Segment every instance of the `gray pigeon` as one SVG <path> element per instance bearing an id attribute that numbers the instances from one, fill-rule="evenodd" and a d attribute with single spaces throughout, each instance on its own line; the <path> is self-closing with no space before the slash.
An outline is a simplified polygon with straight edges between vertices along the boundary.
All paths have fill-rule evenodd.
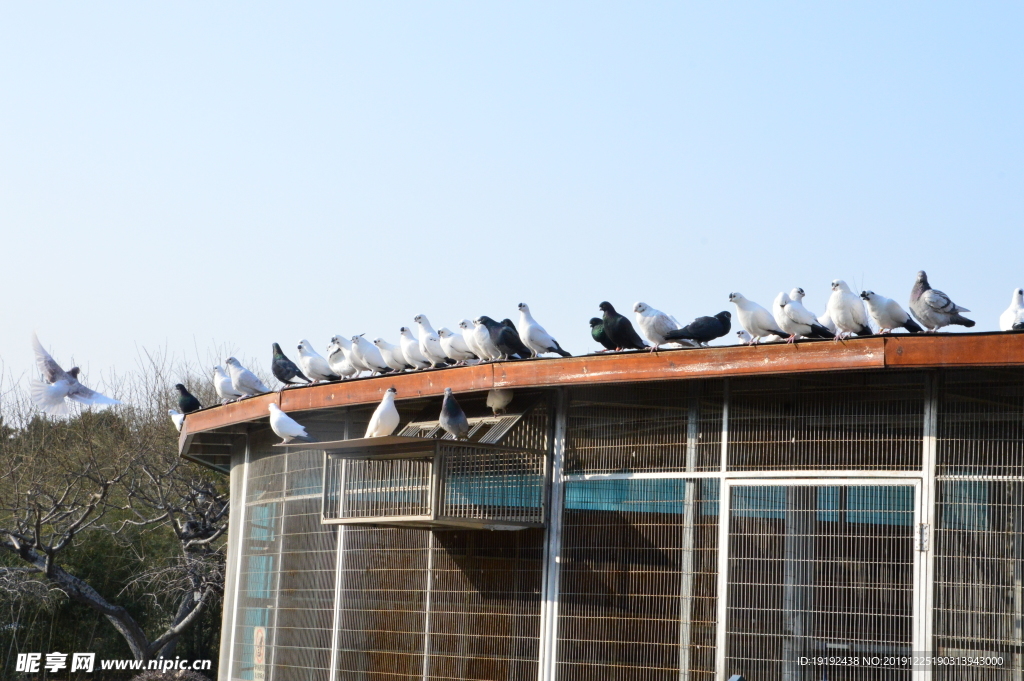
<path id="1" fill-rule="evenodd" d="M 470 427 L 466 415 L 455 399 L 451 388 L 446 388 L 439 420 L 441 427 L 456 439 L 463 439 L 468 437 Z"/>
<path id="2" fill-rule="evenodd" d="M 933 332 L 945 326 L 952 324 L 961 325 L 969 328 L 975 326 L 975 322 L 960 315 L 959 312 L 969 312 L 970 310 L 957 305 L 944 293 L 930 287 L 925 271 L 919 271 L 913 288 L 911 292 L 909 304 L 911 313 L 921 324 L 927 332 Z"/>

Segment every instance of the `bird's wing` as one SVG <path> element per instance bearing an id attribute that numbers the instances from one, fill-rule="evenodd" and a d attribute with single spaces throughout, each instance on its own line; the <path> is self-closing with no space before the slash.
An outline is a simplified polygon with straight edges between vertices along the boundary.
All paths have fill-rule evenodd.
<path id="1" fill-rule="evenodd" d="M 651 321 L 651 330 L 661 337 L 664 337 L 666 333 L 676 330 L 679 328 L 678 324 L 673 321 L 674 320 L 667 315 L 663 313 L 654 316 Z"/>
<path id="2" fill-rule="evenodd" d="M 76 381 L 72 386 L 68 393 L 68 397 L 80 403 L 88 405 L 114 405 L 123 404 L 119 401 L 108 397 L 87 387 Z"/>
<path id="3" fill-rule="evenodd" d="M 251 392 L 270 392 L 257 377 L 254 373 L 247 369 L 244 369 L 239 373 L 238 380 L 239 385 Z"/>
<path id="4" fill-rule="evenodd" d="M 50 415 L 57 416 L 67 415 L 69 410 L 65 399 L 72 385 L 66 380 L 61 380 L 51 385 L 34 378 L 30 382 L 30 395 L 33 402 L 41 411 Z"/>
<path id="5" fill-rule="evenodd" d="M 905 323 L 909 318 L 908 314 L 895 300 L 891 300 L 885 305 L 884 312 L 887 318 L 884 321 L 888 323 L 899 324 Z M 880 322 L 883 320 L 875 320 Z"/>
<path id="6" fill-rule="evenodd" d="M 47 383 L 53 384 L 62 379 L 72 380 L 69 376 L 43 347 L 38 339 L 37 335 L 34 332 L 32 339 L 36 362 L 38 368 L 45 378 Z"/>
<path id="7" fill-rule="evenodd" d="M 784 311 L 788 318 L 799 324 L 811 325 L 817 323 L 816 317 L 799 302 L 794 301 L 784 306 Z"/>
<path id="8" fill-rule="evenodd" d="M 952 302 L 948 296 L 942 292 L 934 289 L 927 290 L 920 296 L 920 300 L 931 309 L 943 312 L 953 312 L 956 306 Z"/>
<path id="9" fill-rule="evenodd" d="M 854 317 L 855 322 L 863 326 L 868 326 L 868 316 L 862 299 L 854 294 L 851 293 L 850 304 Z"/>
<path id="10" fill-rule="evenodd" d="M 307 435 L 305 428 L 292 418 L 282 411 L 277 417 L 277 426 L 281 434 L 290 437 L 306 437 Z"/>

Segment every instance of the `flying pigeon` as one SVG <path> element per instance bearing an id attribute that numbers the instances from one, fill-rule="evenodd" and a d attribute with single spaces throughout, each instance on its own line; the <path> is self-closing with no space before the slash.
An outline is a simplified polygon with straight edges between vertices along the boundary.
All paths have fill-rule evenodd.
<path id="1" fill-rule="evenodd" d="M 308 435 L 304 427 L 302 426 L 281 409 L 277 404 L 271 402 L 268 406 L 270 416 L 269 420 L 272 431 L 277 435 L 282 438 L 282 444 L 287 444 L 294 440 L 314 441 Z"/>
<path id="2" fill-rule="evenodd" d="M 656 352 L 660 345 L 667 342 L 666 334 L 679 329 L 679 324 L 674 318 L 642 302 L 636 302 L 633 308 L 637 323 L 648 340 L 652 345 L 649 351 Z"/>
<path id="3" fill-rule="evenodd" d="M 755 345 L 768 336 L 773 335 L 783 338 L 789 335 L 779 329 L 777 323 L 770 312 L 758 304 L 746 298 L 741 293 L 735 292 L 729 294 L 729 300 L 736 306 L 738 322 L 752 336 L 749 344 Z"/>
<path id="4" fill-rule="evenodd" d="M 372 342 L 378 349 L 385 363 L 395 372 L 401 372 L 407 369 L 413 369 L 414 367 L 406 363 L 401 347 L 392 344 L 381 338 L 377 338 Z"/>
<path id="5" fill-rule="evenodd" d="M 176 429 L 180 432 L 184 421 L 185 415 L 173 409 L 169 409 L 168 413 Z"/>
<path id="6" fill-rule="evenodd" d="M 871 291 L 864 291 L 859 295 L 866 303 L 868 311 L 871 317 L 879 327 L 879 333 L 890 333 L 893 329 L 902 327 L 911 333 L 919 333 L 923 330 L 896 301 L 879 295 Z"/>
<path id="7" fill-rule="evenodd" d="M 235 357 L 229 357 L 226 361 L 228 371 L 233 388 L 243 396 L 247 397 L 262 393 L 270 392 L 268 388 L 250 371 L 243 366 Z"/>
<path id="8" fill-rule="evenodd" d="M 961 312 L 970 312 L 970 310 L 957 305 L 944 293 L 930 287 L 925 271 L 919 271 L 910 298 L 910 310 L 913 315 L 929 333 L 943 327 L 952 324 L 964 326 L 969 328 L 975 326 L 975 322 L 960 315 Z"/>
<path id="9" fill-rule="evenodd" d="M 491 407 L 493 415 L 503 414 L 506 408 L 511 402 L 513 398 L 513 391 L 509 389 L 492 389 L 487 393 L 486 406 Z"/>
<path id="10" fill-rule="evenodd" d="M 242 396 L 242 393 L 236 390 L 232 385 L 231 379 L 222 366 L 218 365 L 213 368 L 213 378 L 215 390 L 222 403 L 220 404 L 225 404 Z"/>
<path id="11" fill-rule="evenodd" d="M 589 323 L 591 328 L 591 335 L 593 339 L 602 345 L 604 349 L 597 352 L 604 352 L 617 350 L 615 346 L 608 338 L 604 331 L 603 320 L 596 317 L 590 319 Z"/>
<path id="12" fill-rule="evenodd" d="M 419 314 L 414 317 L 414 322 L 418 325 L 420 333 L 419 338 L 419 347 L 422 354 L 431 362 L 432 366 L 437 367 L 446 366 L 448 358 L 444 352 L 440 342 L 440 338 L 430 324 L 426 316 L 422 314 Z"/>
<path id="13" fill-rule="evenodd" d="M 342 377 L 332 371 L 329 364 L 325 358 L 316 351 L 308 340 L 302 339 L 297 347 L 299 354 L 299 361 L 306 374 L 311 381 L 331 381 L 340 380 Z"/>
<path id="14" fill-rule="evenodd" d="M 37 367 L 45 380 L 30 379 L 30 397 L 42 412 L 52 415 L 65 415 L 69 413 L 65 397 L 86 405 L 116 405 L 122 402 L 105 396 L 84 386 L 78 379 L 79 371 L 75 366 L 69 371 L 64 371 L 41 345 L 35 333 L 33 333 L 33 345 Z"/>
<path id="15" fill-rule="evenodd" d="M 438 329 L 438 334 L 442 348 L 446 356 L 456 361 L 457 365 L 464 365 L 469 361 L 478 359 L 477 355 L 470 350 L 464 335 L 455 333 L 445 327 Z"/>
<path id="16" fill-rule="evenodd" d="M 779 327 L 788 334 L 787 343 L 792 343 L 799 337 L 831 338 L 833 334 L 826 328 L 818 324 L 815 315 L 806 309 L 799 301 L 794 301 L 786 292 L 780 292 L 773 303 L 773 316 Z"/>
<path id="17" fill-rule="evenodd" d="M 489 324 L 501 327 L 494 320 L 485 316 L 473 320 L 474 328 L 473 338 L 481 352 L 481 359 L 485 361 L 491 361 L 503 358 L 503 354 L 496 343 Z"/>
<path id="18" fill-rule="evenodd" d="M 669 331 L 666 335 L 666 340 L 670 342 L 683 339 L 694 341 L 701 345 L 706 345 L 712 340 L 725 336 L 731 330 L 731 313 L 723 311 L 713 316 L 705 316 L 699 317 L 689 324 L 675 331 Z"/>
<path id="19" fill-rule="evenodd" d="M 385 437 L 391 435 L 399 425 L 400 417 L 395 404 L 396 389 L 392 387 L 386 391 L 381 402 L 373 413 L 364 437 L 368 438 L 375 437 Z"/>
<path id="20" fill-rule="evenodd" d="M 869 335 L 873 332 L 868 324 L 868 317 L 862 300 L 857 294 L 853 293 L 844 280 L 834 280 L 831 285 L 832 292 L 827 305 L 827 313 L 836 326 L 835 340 L 846 338 L 853 334 L 860 335 Z"/>
<path id="21" fill-rule="evenodd" d="M 476 331 L 474 323 L 468 319 L 464 319 L 459 322 L 460 331 L 464 341 L 470 352 L 482 361 L 489 359 L 489 357 L 480 347 L 476 339 Z"/>
<path id="22" fill-rule="evenodd" d="M 521 302 L 518 306 L 520 314 L 519 336 L 522 342 L 530 351 L 533 358 L 541 354 L 554 352 L 566 358 L 572 355 L 561 348 L 557 341 L 532 317 L 528 305 Z"/>
<path id="23" fill-rule="evenodd" d="M 351 378 L 359 373 L 351 364 L 343 347 L 339 343 L 332 342 L 327 349 L 327 360 L 330 367 L 333 372 L 345 378 Z"/>
<path id="24" fill-rule="evenodd" d="M 177 399 L 178 407 L 183 414 L 187 414 L 199 410 L 202 406 L 198 399 L 188 391 L 184 385 L 179 383 L 174 386 L 179 394 Z"/>
<path id="25" fill-rule="evenodd" d="M 1010 305 L 1001 315 L 999 319 L 1000 330 L 1005 331 L 1014 330 L 1015 325 L 1024 322 L 1024 289 L 1018 288 L 1013 291 Z"/>
<path id="26" fill-rule="evenodd" d="M 330 341 L 340 347 L 345 358 L 354 369 L 356 378 L 363 371 L 375 371 L 359 358 L 353 350 L 352 342 L 347 338 L 340 335 L 334 335 Z"/>
<path id="27" fill-rule="evenodd" d="M 451 388 L 445 388 L 443 401 L 439 419 L 439 423 L 443 429 L 456 439 L 461 439 L 468 438 L 470 427 L 466 415 L 455 399 Z"/>
<path id="28" fill-rule="evenodd" d="M 403 326 L 400 330 L 400 347 L 407 363 L 418 369 L 424 369 L 432 366 L 433 364 L 421 351 L 418 339 L 414 336 L 411 329 Z"/>
<path id="29" fill-rule="evenodd" d="M 518 330 L 514 324 L 510 319 L 504 318 L 500 324 L 502 328 L 498 329 L 498 333 L 496 344 L 510 359 L 513 354 L 518 358 L 523 359 L 530 358 L 533 352 L 522 341 Z"/>
<path id="30" fill-rule="evenodd" d="M 273 352 L 271 368 L 273 374 L 277 380 L 286 385 L 307 383 L 311 382 L 293 361 L 286 357 L 278 343 L 273 343 L 272 348 Z M 302 382 L 294 380 L 300 378 Z"/>
<path id="31" fill-rule="evenodd" d="M 608 301 L 600 302 L 599 308 L 603 313 L 603 331 L 616 350 L 631 349 L 647 349 L 646 345 L 637 333 L 632 324 L 627 318 L 616 312 L 613 306 Z"/>

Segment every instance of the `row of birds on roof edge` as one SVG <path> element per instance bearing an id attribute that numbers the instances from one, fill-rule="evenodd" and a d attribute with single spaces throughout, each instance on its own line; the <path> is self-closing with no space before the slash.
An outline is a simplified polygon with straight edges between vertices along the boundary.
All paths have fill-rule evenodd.
<path id="1" fill-rule="evenodd" d="M 519 327 L 508 318 L 498 322 L 487 316 L 461 320 L 458 333 L 444 327 L 435 331 L 425 315 L 414 316 L 419 336 L 409 327 L 401 327 L 398 345 L 379 338 L 369 342 L 362 334 L 348 338 L 334 335 L 324 357 L 306 339 L 297 344 L 298 364 L 288 358 L 278 343 L 273 343 L 272 372 L 283 388 L 350 379 L 369 371 L 370 376 L 498 361 L 536 358 L 547 353 L 572 357 L 533 317 L 527 304 L 519 303 Z M 771 311 L 735 291 L 729 295 L 741 328 L 735 334 L 748 346 L 763 342 L 794 342 L 801 338 L 842 339 L 876 333 L 886 334 L 902 328 L 910 333 L 934 332 L 949 325 L 973 327 L 976 323 L 961 314 L 971 311 L 954 303 L 948 295 L 930 286 L 925 271 L 919 271 L 909 297 L 909 313 L 894 300 L 867 290 L 856 295 L 843 280 L 833 280 L 825 313 L 817 316 L 803 305 L 804 289 L 797 288 L 777 294 Z M 632 306 L 636 321 L 647 343 L 630 321 L 606 301 L 599 304 L 602 316 L 589 319 L 592 338 L 603 347 L 598 352 L 647 350 L 655 353 L 663 344 L 683 348 L 703 347 L 732 331 L 732 314 L 727 311 L 697 318 L 687 325 L 641 301 Z M 42 412 L 56 416 L 69 414 L 67 399 L 91 406 L 122 404 L 80 383 L 78 366 L 65 372 L 33 334 L 33 347 L 41 378 L 30 380 L 30 397 Z M 213 368 L 213 384 L 221 404 L 272 391 L 233 356 L 222 365 Z M 390 436 L 400 421 L 395 403 L 396 389 L 391 387 L 372 415 L 365 437 Z M 450 388 L 445 389 L 439 424 L 454 438 L 467 437 L 470 425 Z M 311 439 L 303 427 L 275 404 L 269 404 L 270 426 L 283 442 Z M 1024 330 L 1024 289 L 1018 288 L 999 320 L 1000 331 Z M 179 410 L 168 411 L 175 425 L 180 431 L 185 415 L 203 408 L 198 399 L 181 383 L 177 384 Z M 496 388 L 488 393 L 487 404 L 497 415 L 511 402 L 512 392 Z"/>

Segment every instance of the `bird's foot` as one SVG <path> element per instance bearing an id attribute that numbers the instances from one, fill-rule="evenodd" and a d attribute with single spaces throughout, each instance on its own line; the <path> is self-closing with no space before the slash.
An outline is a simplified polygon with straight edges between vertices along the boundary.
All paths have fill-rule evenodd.
<path id="1" fill-rule="evenodd" d="M 786 340 L 787 344 L 793 344 L 797 338 L 797 334 L 792 334 Z"/>
<path id="2" fill-rule="evenodd" d="M 648 352 L 653 353 L 659 352 L 658 351 L 658 347 L 660 347 L 656 344 L 648 348 Z"/>

